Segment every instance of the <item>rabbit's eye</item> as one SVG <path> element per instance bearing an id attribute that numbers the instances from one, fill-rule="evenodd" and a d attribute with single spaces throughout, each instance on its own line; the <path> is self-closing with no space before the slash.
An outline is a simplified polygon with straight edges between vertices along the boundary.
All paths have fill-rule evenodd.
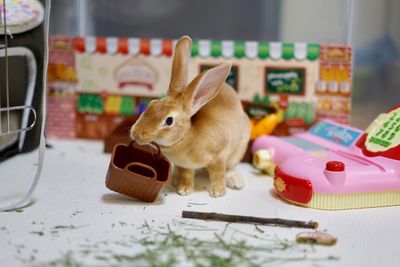
<path id="1" fill-rule="evenodd" d="M 167 117 L 165 121 L 165 125 L 170 126 L 173 124 L 173 118 L 171 117 Z"/>

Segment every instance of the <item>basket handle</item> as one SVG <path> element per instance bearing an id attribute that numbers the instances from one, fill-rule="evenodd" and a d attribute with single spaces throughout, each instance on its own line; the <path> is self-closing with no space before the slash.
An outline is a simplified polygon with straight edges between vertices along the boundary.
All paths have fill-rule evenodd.
<path id="1" fill-rule="evenodd" d="M 157 174 L 156 170 L 152 167 L 148 165 L 138 162 L 132 162 L 128 164 L 124 168 L 126 171 L 135 172 L 133 169 L 134 167 L 138 167 L 149 171 L 153 174 L 152 176 L 144 175 L 142 173 L 142 175 L 155 180 L 157 179 Z"/>
<path id="2" fill-rule="evenodd" d="M 144 146 L 146 146 L 151 147 L 156 153 L 157 158 L 160 158 L 161 156 L 161 152 L 160 148 L 158 144 L 154 142 L 152 142 L 150 143 Z M 134 141 L 132 141 L 130 145 L 133 146 L 131 145 L 142 146 L 138 144 Z"/>

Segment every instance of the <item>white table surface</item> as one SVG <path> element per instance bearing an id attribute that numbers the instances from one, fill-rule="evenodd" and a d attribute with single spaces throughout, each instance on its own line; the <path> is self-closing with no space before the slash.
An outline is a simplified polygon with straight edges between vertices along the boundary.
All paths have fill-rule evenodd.
<path id="1" fill-rule="evenodd" d="M 246 187 L 239 191 L 228 190 L 226 196 L 217 199 L 209 197 L 204 187 L 205 178 L 199 177 L 200 185 L 197 191 L 188 196 L 183 197 L 176 194 L 171 185 L 165 188 L 156 202 L 148 204 L 137 201 L 112 192 L 105 187 L 104 183 L 109 161 L 110 155 L 102 153 L 103 146 L 101 142 L 87 141 L 63 141 L 49 140 L 53 148 L 46 151 L 44 169 L 32 205 L 19 212 L 0 213 L 0 266 L 73 266 L 129 266 L 140 266 L 145 264 L 130 264 L 123 261 L 118 262 L 113 255 L 133 256 L 143 251 L 143 247 L 133 240 L 147 235 L 142 228 L 146 221 L 156 231 L 165 231 L 167 225 L 180 234 L 207 240 L 216 240 L 215 233 L 223 236 L 224 240 L 246 240 L 247 243 L 262 247 L 274 240 L 287 240 L 291 245 L 297 233 L 311 230 L 304 229 L 261 226 L 257 229 L 252 225 L 192 220 L 180 218 L 182 210 L 204 211 L 264 217 L 276 217 L 308 221 L 313 220 L 319 222 L 319 230 L 325 230 L 338 238 L 337 245 L 330 247 L 303 245 L 293 245 L 292 249 L 272 252 L 262 251 L 260 257 L 275 259 L 274 266 L 400 266 L 399 240 L 400 236 L 400 207 L 394 207 L 341 211 L 323 211 L 304 208 L 285 203 L 271 193 L 272 181 L 270 177 L 258 175 L 249 164 L 241 164 L 237 168 L 245 177 Z M 182 262 L 173 266 L 190 266 L 189 262 Z M 70 258 L 80 263 L 67 265 Z M 52 260 L 60 265 L 48 265 Z M 335 259 L 327 259 L 330 255 Z"/>

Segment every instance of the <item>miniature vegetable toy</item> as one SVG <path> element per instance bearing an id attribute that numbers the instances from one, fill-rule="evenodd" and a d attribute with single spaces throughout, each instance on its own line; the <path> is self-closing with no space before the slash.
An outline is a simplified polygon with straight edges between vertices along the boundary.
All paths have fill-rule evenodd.
<path id="1" fill-rule="evenodd" d="M 253 140 L 258 137 L 262 135 L 267 135 L 271 134 L 277 125 L 278 123 L 278 115 L 276 114 L 269 114 L 259 121 L 258 122 L 252 121 L 251 126 L 251 139 Z"/>
<path id="2" fill-rule="evenodd" d="M 316 123 L 307 133 L 298 133 L 291 137 L 279 138 L 268 136 L 263 136 L 255 140 L 252 150 L 257 155 L 263 148 L 277 166 L 274 179 L 274 186 L 277 194 L 288 201 L 308 207 L 332 210 L 400 205 L 400 105 L 387 113 L 379 115 L 371 124 L 365 132 L 348 126 L 329 121 L 323 121 Z"/>
<path id="3" fill-rule="evenodd" d="M 178 175 L 177 193 L 181 195 L 189 194 L 193 190 L 195 169 L 206 167 L 209 173 L 210 182 L 209 195 L 213 197 L 219 197 L 224 195 L 226 191 L 226 184 L 232 188 L 238 189 L 243 187 L 243 181 L 234 168 L 240 161 L 246 150 L 250 135 L 250 122 L 242 107 L 239 97 L 232 87 L 224 83 L 231 69 L 231 63 L 225 62 L 200 74 L 187 85 L 188 67 L 191 51 L 191 39 L 185 35 L 177 42 L 173 58 L 171 79 L 167 94 L 163 99 L 151 101 L 146 111 L 141 115 L 136 123 L 131 127 L 131 138 L 139 144 L 154 142 L 158 144 L 163 154 L 177 167 Z"/>
<path id="4" fill-rule="evenodd" d="M 272 133 L 275 129 L 277 125 L 283 121 L 284 117 L 284 110 L 280 109 L 277 103 L 271 103 L 268 96 L 264 96 L 263 102 L 260 100 L 260 96 L 257 94 L 254 98 L 254 102 L 245 102 L 245 109 L 250 119 L 250 123 L 251 135 L 250 139 L 253 140 L 258 137 L 262 135 L 268 135 Z"/>

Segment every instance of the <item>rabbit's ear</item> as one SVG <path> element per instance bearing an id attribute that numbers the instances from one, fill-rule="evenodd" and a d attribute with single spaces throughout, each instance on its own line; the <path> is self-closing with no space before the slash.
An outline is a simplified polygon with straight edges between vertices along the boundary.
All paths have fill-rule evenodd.
<path id="1" fill-rule="evenodd" d="M 187 87 L 184 93 L 185 103 L 188 103 L 191 116 L 195 114 L 199 109 L 210 101 L 216 96 L 217 96 L 230 71 L 231 67 L 231 62 L 224 62 L 219 65 L 204 72 L 198 75 Z"/>
<path id="2" fill-rule="evenodd" d="M 187 83 L 189 62 L 191 55 L 191 49 L 192 41 L 190 37 L 186 36 L 182 36 L 178 41 L 175 48 L 172 65 L 171 79 L 168 91 L 168 95 L 175 96 L 183 91 Z"/>

